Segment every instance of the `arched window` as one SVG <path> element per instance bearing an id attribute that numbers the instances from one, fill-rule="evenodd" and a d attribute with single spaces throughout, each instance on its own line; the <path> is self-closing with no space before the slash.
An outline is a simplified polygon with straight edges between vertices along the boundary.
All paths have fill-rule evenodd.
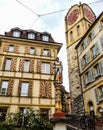
<path id="1" fill-rule="evenodd" d="M 77 29 L 77 35 L 79 36 L 81 32 L 80 31 L 80 26 L 78 24 Z"/>
<path id="2" fill-rule="evenodd" d="M 70 39 L 72 42 L 73 38 L 73 31 L 71 31 L 70 34 Z"/>

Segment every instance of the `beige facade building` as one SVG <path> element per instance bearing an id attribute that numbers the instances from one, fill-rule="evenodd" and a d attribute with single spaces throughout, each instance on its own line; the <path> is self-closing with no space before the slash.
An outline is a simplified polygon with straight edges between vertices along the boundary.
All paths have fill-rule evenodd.
<path id="1" fill-rule="evenodd" d="M 81 94 L 81 80 L 79 74 L 79 70 L 77 53 L 75 48 L 78 43 L 80 40 L 84 35 L 91 25 L 95 20 L 96 18 L 94 13 L 90 7 L 86 4 L 81 4 L 80 2 L 80 5 L 75 5 L 71 7 L 67 13 L 66 17 L 65 18 L 66 37 L 66 44 L 67 54 L 68 66 L 69 82 L 70 92 L 72 104 L 72 112 L 75 113 L 77 112 L 74 103 L 74 99 Z M 77 104 L 78 106 L 78 103 Z"/>
<path id="2" fill-rule="evenodd" d="M 77 48 L 78 57 L 79 63 L 80 72 L 80 76 L 82 84 L 82 90 L 84 102 L 85 113 L 88 115 L 92 114 L 99 115 L 103 115 L 103 11 L 100 15 L 91 26 L 89 29 L 80 41 L 76 48 Z"/>
<path id="3" fill-rule="evenodd" d="M 5 33 L 5 35 L 0 35 L 0 115 L 4 115 L 5 116 L 7 112 L 10 113 L 15 113 L 19 111 L 20 110 L 24 112 L 31 108 L 31 109 L 35 109 L 43 111 L 45 111 L 48 115 L 51 118 L 55 111 L 55 95 L 54 78 L 54 74 L 55 70 L 53 67 L 54 62 L 62 45 L 62 43 L 58 43 L 54 41 L 51 35 L 47 32 L 40 33 L 33 30 L 23 30 L 19 28 L 12 28 L 10 31 Z"/>

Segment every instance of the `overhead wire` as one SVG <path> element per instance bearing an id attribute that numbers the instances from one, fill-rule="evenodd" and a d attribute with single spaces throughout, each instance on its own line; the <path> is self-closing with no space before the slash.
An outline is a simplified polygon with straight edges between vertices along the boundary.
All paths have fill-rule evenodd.
<path id="1" fill-rule="evenodd" d="M 89 5 L 92 4 L 96 3 L 103 2 L 103 0 L 99 0 L 94 2 L 89 3 Z"/>
<path id="2" fill-rule="evenodd" d="M 33 13 L 39 17 L 39 14 L 38 14 L 32 10 L 32 9 L 25 5 L 21 2 L 17 0 L 16 0 L 17 2 L 26 8 Z"/>
<path id="3" fill-rule="evenodd" d="M 38 18 L 49 15 L 57 13 L 70 9 L 71 8 L 67 8 L 55 11 L 47 13 L 41 14 L 39 14 L 35 12 L 30 8 L 18 0 L 16 0 L 17 2 L 26 8 L 37 16 L 37 17 L 33 22 L 30 27 L 30 29 L 33 25 L 38 19 Z M 99 0 L 94 2 L 88 3 L 88 5 L 96 3 L 103 2 L 103 0 Z"/>

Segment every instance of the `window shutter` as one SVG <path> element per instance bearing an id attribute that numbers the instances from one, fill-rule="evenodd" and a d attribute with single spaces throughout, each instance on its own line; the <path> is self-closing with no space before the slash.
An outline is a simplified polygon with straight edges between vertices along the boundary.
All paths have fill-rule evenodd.
<path id="1" fill-rule="evenodd" d="M 41 73 L 41 67 L 42 63 L 39 59 L 37 62 L 37 72 L 40 73 Z"/>
<path id="2" fill-rule="evenodd" d="M 85 88 L 86 86 L 86 82 L 85 75 L 83 75 L 82 78 L 82 83 Z"/>
<path id="3" fill-rule="evenodd" d="M 95 79 L 93 69 L 92 67 L 91 72 L 91 77 L 92 83 Z"/>
<path id="4" fill-rule="evenodd" d="M 100 74 L 103 75 L 103 62 L 101 61 L 97 64 L 99 64 Z"/>
<path id="5" fill-rule="evenodd" d="M 32 91 L 33 85 L 33 81 L 30 81 L 29 84 L 28 96 L 32 96 Z"/>
<path id="6" fill-rule="evenodd" d="M 96 102 L 98 102 L 98 89 L 95 89 L 95 92 Z"/>
<path id="7" fill-rule="evenodd" d="M 31 60 L 30 61 L 30 72 L 34 72 L 34 59 L 33 59 Z"/>
<path id="8" fill-rule="evenodd" d="M 100 39 L 101 44 L 102 48 L 103 51 L 103 36 L 101 36 Z"/>
<path id="9" fill-rule="evenodd" d="M 11 79 L 9 81 L 8 90 L 7 88 L 7 93 L 8 95 L 12 95 L 13 85 L 14 85 L 14 81 L 15 80 Z"/>
<path id="10" fill-rule="evenodd" d="M 93 69 L 90 69 L 88 75 L 89 82 L 93 82 L 95 80 L 94 76 Z"/>
<path id="11" fill-rule="evenodd" d="M 82 57 L 80 60 L 80 65 L 83 70 L 84 65 L 83 67 Z"/>
<path id="12" fill-rule="evenodd" d="M 95 44 L 95 46 L 96 56 L 100 53 L 97 41 Z"/>
<path id="13" fill-rule="evenodd" d="M 12 71 L 16 71 L 16 68 L 17 58 L 13 58 L 11 63 L 10 70 Z"/>
<path id="14" fill-rule="evenodd" d="M 89 62 L 89 53 L 86 53 L 85 57 L 86 59 L 85 60 L 87 61 L 85 61 L 87 65 Z"/>
<path id="15" fill-rule="evenodd" d="M 21 71 L 22 72 L 24 68 L 24 64 L 25 60 L 24 59 L 20 59 L 19 67 L 19 71 Z"/>

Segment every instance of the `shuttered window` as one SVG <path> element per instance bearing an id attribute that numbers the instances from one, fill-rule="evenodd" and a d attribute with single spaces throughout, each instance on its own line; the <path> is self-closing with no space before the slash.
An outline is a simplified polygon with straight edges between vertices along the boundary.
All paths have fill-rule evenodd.
<path id="1" fill-rule="evenodd" d="M 91 50 L 92 50 L 92 57 L 94 58 L 100 53 L 97 41 L 94 46 L 93 46 Z"/>
<path id="2" fill-rule="evenodd" d="M 102 49 L 103 51 L 103 36 L 101 36 L 100 39 L 100 41 Z"/>

